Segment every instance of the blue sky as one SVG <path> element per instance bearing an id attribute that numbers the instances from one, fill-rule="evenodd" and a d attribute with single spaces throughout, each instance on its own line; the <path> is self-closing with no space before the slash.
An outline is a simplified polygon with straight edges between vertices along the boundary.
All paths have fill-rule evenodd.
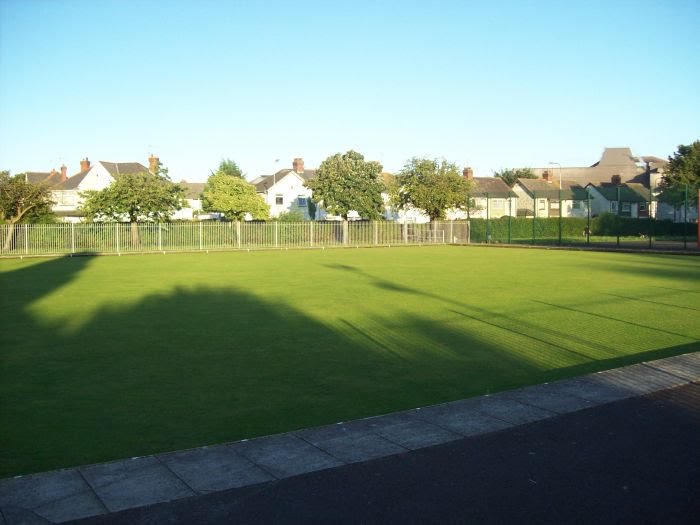
<path id="1" fill-rule="evenodd" d="M 70 174 L 78 172 L 80 159 L 145 162 L 150 152 L 159 155 L 174 180 L 204 181 L 222 157 L 235 159 L 249 178 L 291 166 L 293 157 L 303 156 L 307 167 L 317 167 L 326 156 L 353 148 L 393 172 L 414 156 L 438 157 L 474 167 L 476 176 L 487 176 L 500 168 L 547 165 L 549 161 L 582 167 L 597 161 L 604 147 L 631 147 L 635 154 L 667 157 L 680 145 L 700 139 L 700 30 L 699 1 L 421 1 L 138 1 L 0 0 L 0 168 L 13 171 L 48 171 L 65 163 Z"/>

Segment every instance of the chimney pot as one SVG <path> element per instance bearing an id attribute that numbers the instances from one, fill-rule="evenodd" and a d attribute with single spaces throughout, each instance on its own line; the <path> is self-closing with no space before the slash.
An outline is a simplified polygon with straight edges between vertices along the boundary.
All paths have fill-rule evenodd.
<path id="1" fill-rule="evenodd" d="M 90 168 L 90 162 L 87 157 L 80 161 L 80 167 L 81 167 L 80 171 L 83 172 L 88 171 Z"/>
<path id="2" fill-rule="evenodd" d="M 293 161 L 293 170 L 295 173 L 302 174 L 304 171 L 304 163 L 303 158 L 295 158 Z"/>
<path id="3" fill-rule="evenodd" d="M 463 170 L 463 177 L 469 180 L 472 180 L 473 178 L 473 169 L 470 167 L 465 167 Z"/>
<path id="4" fill-rule="evenodd" d="M 552 179 L 551 174 L 549 171 L 550 170 L 544 170 L 542 174 L 542 179 L 548 182 L 548 183 L 552 183 Z"/>
<path id="5" fill-rule="evenodd" d="M 61 181 L 65 181 L 67 178 L 67 166 L 64 164 L 63 163 L 60 169 L 61 169 Z"/>
<path id="6" fill-rule="evenodd" d="M 151 154 L 148 159 L 149 163 L 149 171 L 154 174 L 158 171 L 159 165 L 160 163 L 159 158 Z"/>
<path id="7" fill-rule="evenodd" d="M 611 182 L 616 185 L 620 186 L 622 182 L 621 179 L 621 175 L 617 174 L 611 177 Z"/>

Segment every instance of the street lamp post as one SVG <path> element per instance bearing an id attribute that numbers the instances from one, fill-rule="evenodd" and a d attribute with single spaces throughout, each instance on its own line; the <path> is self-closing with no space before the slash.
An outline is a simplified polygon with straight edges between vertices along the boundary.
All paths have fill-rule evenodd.
<path id="1" fill-rule="evenodd" d="M 562 187 L 562 168 L 560 163 L 556 162 L 549 162 L 550 165 L 557 165 L 559 169 L 559 188 L 561 191 Z"/>

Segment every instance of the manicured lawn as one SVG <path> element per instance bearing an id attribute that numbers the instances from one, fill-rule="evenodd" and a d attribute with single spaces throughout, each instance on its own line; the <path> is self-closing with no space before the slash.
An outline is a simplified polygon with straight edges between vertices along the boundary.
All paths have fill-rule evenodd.
<path id="1" fill-rule="evenodd" d="M 0 477 L 240 439 L 468 397 L 700 349 L 700 257 L 476 247 L 425 247 L 66 258 L 0 261 Z"/>

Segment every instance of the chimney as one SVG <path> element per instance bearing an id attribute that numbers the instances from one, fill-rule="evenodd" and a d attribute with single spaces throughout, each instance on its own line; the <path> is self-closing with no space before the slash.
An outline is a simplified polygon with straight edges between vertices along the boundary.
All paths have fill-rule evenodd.
<path id="1" fill-rule="evenodd" d="M 64 164 L 63 163 L 60 169 L 61 169 L 61 181 L 65 181 L 67 178 L 67 166 Z"/>
<path id="2" fill-rule="evenodd" d="M 80 171 L 83 172 L 88 171 L 90 168 L 90 162 L 87 157 L 80 161 Z"/>
<path id="3" fill-rule="evenodd" d="M 619 186 L 622 182 L 621 179 L 621 175 L 617 174 L 611 177 L 611 183 Z"/>
<path id="4" fill-rule="evenodd" d="M 304 171 L 304 163 L 303 158 L 295 158 L 293 161 L 293 170 L 295 173 L 302 174 Z"/>
<path id="5" fill-rule="evenodd" d="M 151 154 L 148 159 L 149 163 L 149 171 L 154 174 L 157 172 L 160 164 L 159 158 Z"/>
<path id="6" fill-rule="evenodd" d="M 552 183 L 552 179 L 549 170 L 544 170 L 542 174 L 542 179 L 548 182 L 548 183 Z"/>
<path id="7" fill-rule="evenodd" d="M 463 177 L 469 180 L 472 180 L 473 178 L 473 169 L 470 167 L 465 167 L 463 170 Z"/>
<path id="8" fill-rule="evenodd" d="M 55 168 L 52 168 L 51 172 L 50 173 L 49 178 L 52 179 L 57 175 Z"/>

